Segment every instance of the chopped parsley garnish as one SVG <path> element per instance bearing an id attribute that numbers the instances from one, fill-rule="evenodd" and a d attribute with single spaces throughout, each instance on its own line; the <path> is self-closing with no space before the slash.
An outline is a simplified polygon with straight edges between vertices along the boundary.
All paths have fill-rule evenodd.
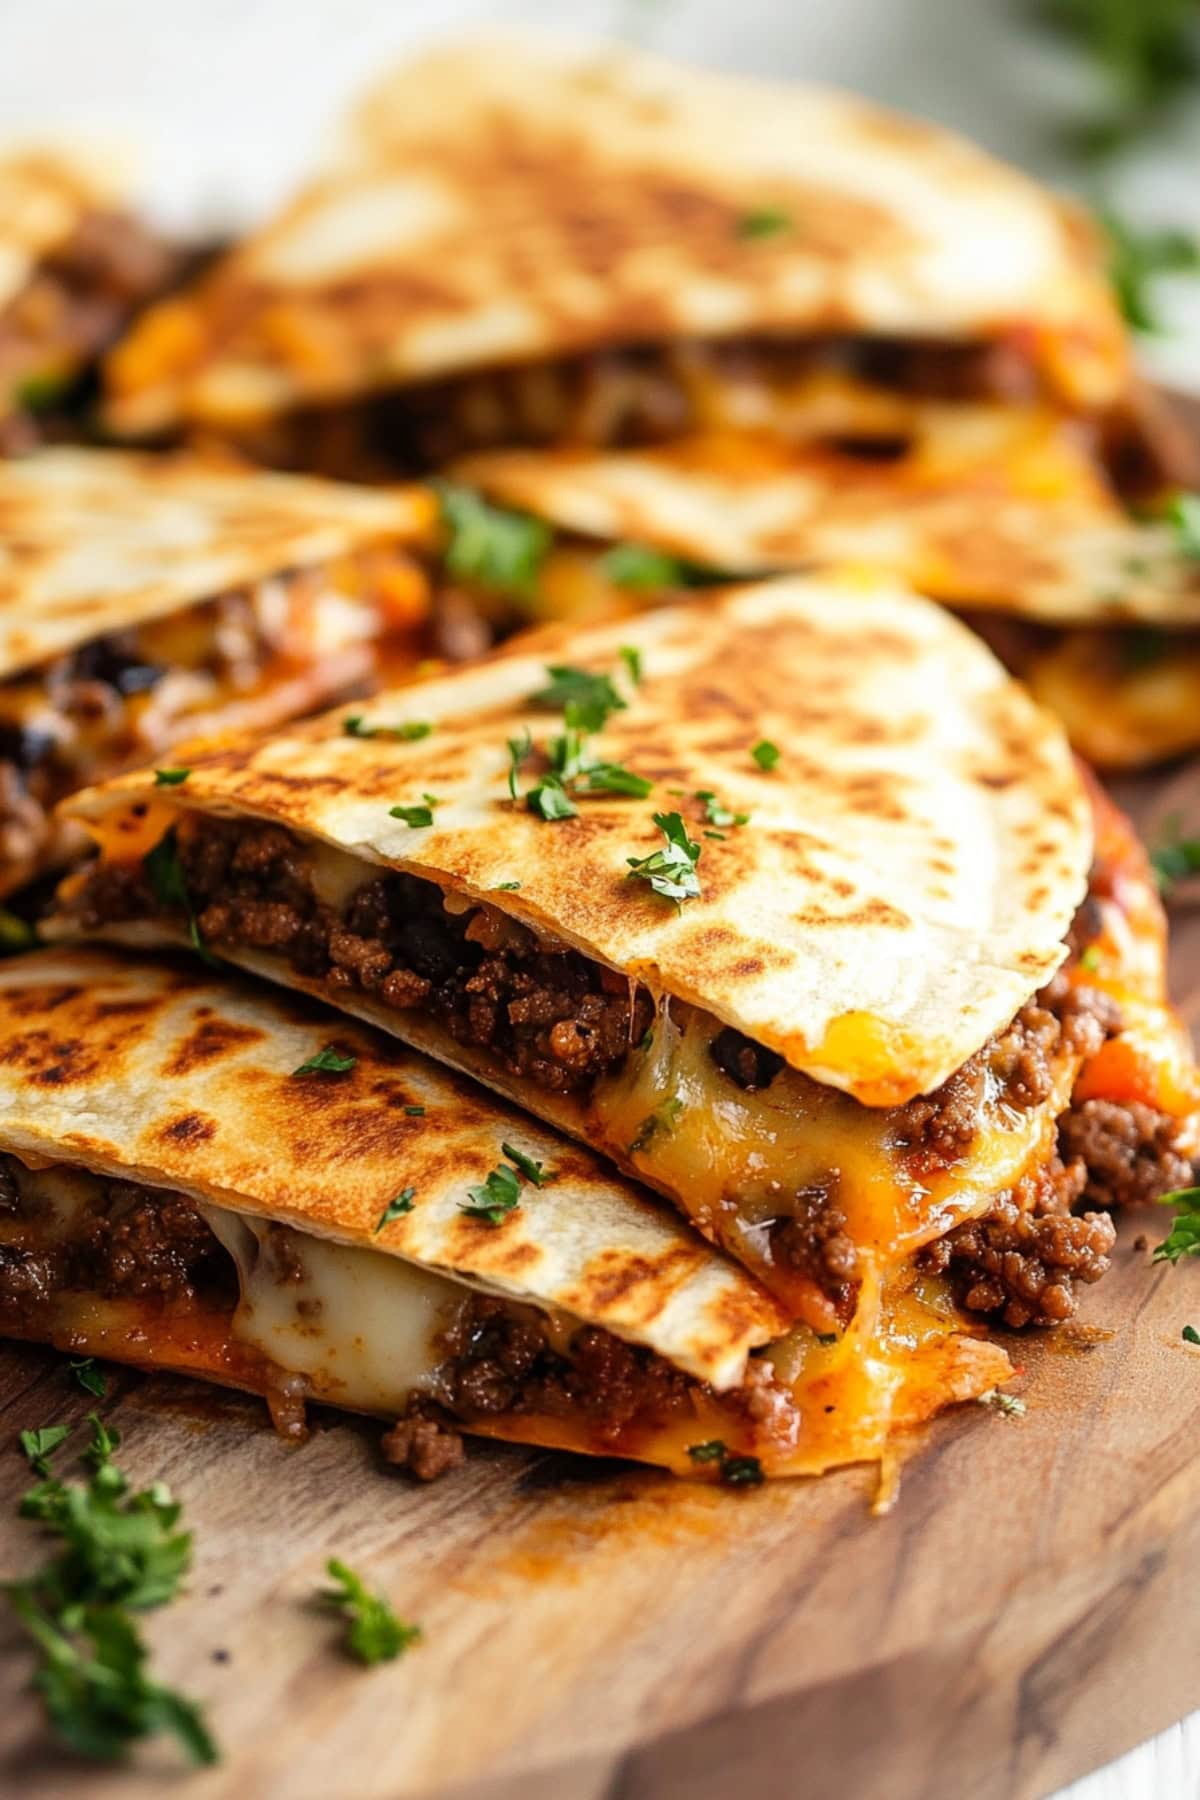
<path id="1" fill-rule="evenodd" d="M 642 653 L 638 647 L 627 645 L 619 646 L 619 654 L 628 672 L 630 679 L 635 686 L 641 683 L 643 672 Z"/>
<path id="2" fill-rule="evenodd" d="M 1164 515 L 1174 534 L 1177 550 L 1188 559 L 1200 559 L 1200 494 L 1180 492 L 1172 496 Z"/>
<path id="3" fill-rule="evenodd" d="M 441 804 L 440 800 L 431 794 L 424 792 L 421 804 L 400 805 L 389 808 L 389 816 L 401 820 L 412 829 L 432 826 L 434 809 Z"/>
<path id="4" fill-rule="evenodd" d="M 425 1116 L 426 1108 L 422 1105 L 412 1104 L 414 1105 L 406 1105 L 403 1109 L 406 1116 L 421 1117 Z"/>
<path id="5" fill-rule="evenodd" d="M 156 786 L 171 787 L 183 784 L 189 777 L 191 770 L 187 768 L 162 768 L 154 770 Z"/>
<path id="6" fill-rule="evenodd" d="M 1158 1204 L 1174 1206 L 1178 1209 L 1167 1238 L 1155 1248 L 1153 1260 L 1177 1263 L 1182 1257 L 1200 1255 L 1200 1186 L 1172 1191 L 1160 1197 Z"/>
<path id="7" fill-rule="evenodd" d="M 50 1471 L 47 1459 L 69 1436 L 72 1428 L 67 1425 L 22 1430 L 19 1434 L 20 1446 L 35 1473 L 44 1478 L 49 1478 Z"/>
<path id="8" fill-rule="evenodd" d="M 411 1212 L 413 1208 L 413 1200 L 416 1189 L 409 1186 L 389 1202 L 382 1212 L 373 1230 L 373 1235 L 378 1235 L 386 1226 L 397 1218 Z"/>
<path id="9" fill-rule="evenodd" d="M 653 783 L 618 764 L 589 760 L 586 748 L 588 734 L 585 730 L 570 726 L 565 732 L 551 740 L 548 751 L 552 777 L 565 787 L 569 786 L 589 792 L 609 792 L 643 798 L 651 792 Z"/>
<path id="10" fill-rule="evenodd" d="M 1098 947 L 1094 944 L 1089 944 L 1083 951 L 1079 958 L 1080 967 L 1087 972 L 1097 972 L 1101 966 L 1101 957 Z"/>
<path id="11" fill-rule="evenodd" d="M 421 1639 L 421 1628 L 398 1619 L 386 1597 L 369 1591 L 360 1577 L 341 1560 L 333 1558 L 326 1565 L 327 1573 L 336 1585 L 321 1592 L 321 1598 L 327 1607 L 340 1613 L 346 1622 L 345 1648 L 349 1654 L 364 1665 L 371 1666 L 395 1659 Z"/>
<path id="12" fill-rule="evenodd" d="M 1172 834 L 1150 853 L 1150 861 L 1159 891 L 1164 898 L 1168 897 L 1177 883 L 1194 874 L 1200 873 L 1200 838 L 1183 838 L 1173 826 Z"/>
<path id="13" fill-rule="evenodd" d="M 544 1165 L 505 1141 L 501 1146 L 502 1153 L 515 1168 L 534 1186 L 540 1188 L 546 1185 L 551 1178 Z"/>
<path id="14" fill-rule="evenodd" d="M 1145 334 L 1159 334 L 1163 328 L 1153 302 L 1152 283 L 1162 275 L 1197 272 L 1200 268 L 1200 246 L 1190 234 L 1176 229 L 1136 230 L 1107 208 L 1098 214 L 1109 245 L 1109 273 L 1121 312 L 1133 329 Z"/>
<path id="15" fill-rule="evenodd" d="M 568 794 L 559 777 L 553 774 L 547 774 L 525 795 L 526 807 L 548 823 L 578 815 L 578 809 Z"/>
<path id="16" fill-rule="evenodd" d="M 514 1169 L 505 1164 L 501 1164 L 488 1174 L 483 1184 L 467 1189 L 472 1205 L 460 1205 L 460 1210 L 472 1217 L 478 1218 L 497 1228 L 507 1215 L 519 1207 L 521 1198 L 520 1182 Z"/>
<path id="17" fill-rule="evenodd" d="M 697 1464 L 717 1464 L 720 1481 L 725 1485 L 740 1486 L 761 1484 L 765 1478 L 759 1458 L 751 1456 L 731 1456 L 725 1443 L 720 1440 L 710 1440 L 688 1447 L 687 1453 L 690 1459 Z"/>
<path id="18" fill-rule="evenodd" d="M 88 1357 L 80 1359 L 72 1359 L 69 1365 L 71 1372 L 80 1386 L 93 1397 L 103 1399 L 107 1392 L 107 1383 L 103 1373 L 97 1368 L 94 1357 Z"/>
<path id="19" fill-rule="evenodd" d="M 449 535 L 444 557 L 447 571 L 489 593 L 528 598 L 533 591 L 543 561 L 552 541 L 552 532 L 545 523 L 530 516 L 494 506 L 470 489 L 440 482 L 434 484 L 439 499 L 442 519 Z"/>
<path id="20" fill-rule="evenodd" d="M 540 1188 L 552 1179 L 552 1171 L 505 1141 L 501 1146 L 502 1153 L 509 1163 L 500 1163 L 486 1178 L 483 1184 L 467 1189 L 472 1205 L 460 1205 L 460 1210 L 470 1216 L 482 1219 L 492 1226 L 499 1226 L 507 1215 L 519 1207 L 521 1200 L 521 1177 Z"/>
<path id="21" fill-rule="evenodd" d="M 295 1069 L 292 1073 L 294 1077 L 317 1073 L 324 1073 L 342 1075 L 354 1069 L 358 1060 L 356 1055 L 339 1053 L 333 1046 L 326 1046 Z"/>
<path id="22" fill-rule="evenodd" d="M 362 715 L 350 715 L 343 720 L 343 731 L 346 736 L 362 739 L 389 738 L 399 741 L 416 741 L 428 737 L 434 730 L 433 724 L 427 721 L 407 721 L 396 724 L 368 724 Z"/>
<path id="23" fill-rule="evenodd" d="M 518 796 L 518 774 L 525 761 L 529 758 L 533 750 L 532 738 L 527 726 L 522 737 L 508 739 L 510 763 L 508 778 L 508 785 L 511 798 L 516 800 Z"/>
<path id="24" fill-rule="evenodd" d="M 634 543 L 620 543 L 604 554 L 600 566 L 603 574 L 618 587 L 638 592 L 647 592 L 687 585 L 686 568 L 679 559 L 655 548 Z M 636 674 L 632 676 L 636 683 L 639 678 Z"/>
<path id="25" fill-rule="evenodd" d="M 750 815 L 746 813 L 735 813 L 723 804 L 712 790 L 698 790 L 694 797 L 703 803 L 706 818 L 711 825 L 725 827 L 740 827 L 749 822 Z"/>
<path id="26" fill-rule="evenodd" d="M 777 236 L 791 229 L 793 222 L 790 213 L 778 207 L 763 206 L 752 210 L 742 215 L 737 222 L 736 235 L 743 240 L 758 240 Z"/>
<path id="27" fill-rule="evenodd" d="M 1025 1402 L 1018 1397 L 1006 1393 L 997 1388 L 993 1388 L 976 1397 L 978 1404 L 989 1407 L 1004 1417 L 1014 1417 L 1023 1416 L 1027 1410 Z"/>
<path id="28" fill-rule="evenodd" d="M 108 1427 L 95 1411 L 87 1414 L 87 1422 L 92 1428 L 92 1435 L 84 1454 L 84 1459 L 97 1469 L 111 1460 L 112 1455 L 121 1443 L 121 1434 L 117 1427 Z"/>
<path id="29" fill-rule="evenodd" d="M 690 838 L 682 816 L 677 812 L 653 814 L 653 819 L 665 838 L 666 845 L 643 858 L 626 857 L 633 878 L 647 881 L 654 892 L 674 902 L 677 907 L 687 900 L 700 897 L 701 891 L 696 869 L 701 853 L 701 846 Z"/>
<path id="30" fill-rule="evenodd" d="M 498 884 L 494 891 L 501 892 L 506 892 L 519 891 L 521 887 L 520 881 L 509 881 Z"/>
<path id="31" fill-rule="evenodd" d="M 761 1485 L 765 1479 L 760 1460 L 752 1455 L 732 1458 L 728 1457 L 721 1463 L 720 1478 L 723 1484 L 733 1486 L 754 1486 Z"/>
<path id="32" fill-rule="evenodd" d="M 674 1129 L 685 1104 L 677 1095 L 664 1102 L 644 1118 L 628 1148 L 629 1155 L 644 1151 L 653 1139 Z"/>
<path id="33" fill-rule="evenodd" d="M 781 752 L 777 745 L 769 740 L 763 739 L 756 743 L 751 749 L 750 754 L 759 768 L 766 772 L 770 772 L 774 770 L 780 760 Z"/>
<path id="34" fill-rule="evenodd" d="M 1182 1328 L 1181 1336 L 1184 1341 L 1194 1345 L 1200 1346 L 1200 1333 L 1190 1324 Z"/>
<path id="35" fill-rule="evenodd" d="M 218 1754 L 198 1706 L 188 1698 L 149 1679 L 148 1651 L 130 1614 L 162 1605 L 173 1598 L 191 1563 L 191 1534 L 177 1530 L 180 1508 L 162 1483 L 132 1494 L 125 1476 L 110 1460 L 120 1436 L 92 1413 L 92 1438 L 84 1454 L 94 1470 L 86 1484 L 47 1477 L 23 1496 L 20 1511 L 60 1540 L 63 1548 L 30 1578 L 5 1584 L 10 1607 L 40 1654 L 34 1681 L 52 1728 L 63 1743 L 84 1756 L 106 1761 L 122 1759 L 139 1740 L 164 1732 L 172 1733 L 195 1764 L 212 1764 Z M 43 1443 L 39 1458 L 48 1454 L 47 1431 L 27 1435 Z M 52 1427 L 57 1445 L 67 1428 Z"/>
<path id="36" fill-rule="evenodd" d="M 142 867 L 156 902 L 165 909 L 179 908 L 187 918 L 189 943 L 206 962 L 216 962 L 205 946 L 191 902 L 186 876 L 179 853 L 176 826 L 171 826 L 160 840 L 142 859 Z"/>
<path id="37" fill-rule="evenodd" d="M 626 709 L 627 703 L 618 692 L 608 675 L 594 673 L 568 665 L 547 665 L 550 683 L 531 697 L 535 704 L 565 713 L 567 725 L 588 733 L 599 731 L 612 713 Z"/>

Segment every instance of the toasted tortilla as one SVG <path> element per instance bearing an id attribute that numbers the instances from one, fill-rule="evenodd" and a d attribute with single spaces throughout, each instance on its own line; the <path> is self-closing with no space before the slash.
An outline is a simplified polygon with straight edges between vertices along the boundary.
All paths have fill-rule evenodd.
<path id="1" fill-rule="evenodd" d="M 408 1388 L 434 1401 L 454 1319 L 471 1289 L 543 1315 L 564 1356 L 580 1323 L 652 1350 L 694 1380 L 686 1400 L 606 1443 L 585 1409 L 483 1411 L 460 1422 L 496 1436 L 581 1450 L 612 1449 L 701 1474 L 690 1448 L 719 1438 L 730 1454 L 756 1454 L 766 1473 L 803 1473 L 883 1451 L 890 1433 L 953 1400 L 973 1397 L 1012 1372 L 1000 1347 L 962 1335 L 952 1308 L 912 1289 L 877 1298 L 833 1352 L 802 1332 L 776 1347 L 774 1414 L 726 1399 L 747 1376 L 748 1353 L 785 1329 L 778 1308 L 756 1284 L 596 1159 L 435 1065 L 329 1013 L 184 963 L 137 963 L 108 952 L 46 951 L 0 967 L 0 1148 L 30 1168 L 40 1199 L 29 1224 L 9 1212 L 0 1224 L 0 1248 L 69 1231 L 81 1173 L 179 1193 L 191 1201 L 238 1266 L 239 1301 L 110 1297 L 69 1286 L 14 1314 L 8 1330 L 150 1367 L 175 1368 L 277 1395 L 304 1393 L 363 1411 L 400 1410 Z M 546 1185 L 521 1184 L 519 1204 L 494 1225 L 462 1209 L 511 1148 L 541 1164 Z M 332 1048 L 351 1068 L 303 1073 L 302 1065 Z M 379 1224 L 399 1193 L 410 1208 Z"/>
<path id="2" fill-rule="evenodd" d="M 299 407 L 476 370 L 534 362 L 609 346 L 677 339 L 836 332 L 952 340 L 1019 338 L 1052 386 L 1076 405 L 1109 406 L 1128 385 L 1127 351 L 1094 235 L 1084 221 L 1032 181 L 949 133 L 832 90 L 759 82 L 676 66 L 630 50 L 584 48 L 514 36 L 428 51 L 384 78 L 345 124 L 338 149 L 280 216 L 237 248 L 194 291 L 151 312 L 111 362 L 109 421 L 121 433 L 155 432 L 191 419 L 233 427 Z"/>
<path id="3" fill-rule="evenodd" d="M 746 588 L 579 634 L 553 633 L 450 675 L 375 699 L 369 721 L 430 721 L 435 729 L 416 742 L 346 736 L 340 714 L 258 741 L 236 741 L 199 754 L 172 800 L 185 809 L 270 818 L 367 861 L 410 871 L 552 933 L 617 972 L 702 1007 L 815 1078 L 872 1103 L 889 1104 L 936 1087 L 1016 1012 L 1061 962 L 1064 934 L 1085 890 L 1091 847 L 1090 811 L 1061 731 L 1009 678 L 982 644 L 941 609 L 897 588 L 795 578 Z M 656 781 L 647 800 L 590 795 L 576 818 L 548 824 L 508 797 L 509 742 L 527 727 L 541 741 L 559 726 L 529 699 L 546 683 L 546 666 L 563 662 L 620 674 L 622 644 L 641 652 L 642 680 L 596 741 L 604 756 Z M 701 896 L 678 910 L 629 876 L 628 861 L 662 845 L 651 815 L 705 789 L 752 822 L 702 846 Z M 118 812 L 151 783 L 137 774 L 82 796 L 72 810 L 90 822 Z M 432 827 L 412 830 L 388 810 L 430 792 L 438 798 Z M 765 773 L 750 754 L 761 738 L 780 747 L 779 767 Z"/>
<path id="4" fill-rule="evenodd" d="M 1143 623 L 1180 631 L 1200 624 L 1200 565 L 1169 526 L 1131 519 L 1071 421 L 1045 408 L 924 402 L 891 396 L 858 431 L 864 439 L 900 446 L 880 457 L 824 442 L 736 432 L 688 437 L 640 450 L 496 450 L 462 458 L 450 474 L 496 501 L 604 545 L 625 541 L 661 549 L 695 566 L 741 575 L 849 563 L 882 568 L 948 604 L 1007 613 L 1053 625 Z M 841 406 L 835 416 L 847 439 L 851 434 Z"/>
<path id="5" fill-rule="evenodd" d="M 313 479 L 214 469 L 192 459 L 76 449 L 54 449 L 0 464 L 0 679 L 111 632 L 125 629 L 265 577 L 335 560 L 369 546 L 410 543 L 429 521 L 429 501 L 415 492 L 375 493 Z"/>

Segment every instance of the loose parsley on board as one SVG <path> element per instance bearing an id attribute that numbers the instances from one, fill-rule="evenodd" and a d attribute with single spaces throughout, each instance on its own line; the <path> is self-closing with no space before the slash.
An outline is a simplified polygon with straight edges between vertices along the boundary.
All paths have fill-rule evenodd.
<path id="1" fill-rule="evenodd" d="M 1192 1187 L 1172 1191 L 1160 1197 L 1158 1204 L 1175 1206 L 1177 1210 L 1167 1238 L 1155 1248 L 1153 1260 L 1176 1263 L 1184 1257 L 1200 1255 L 1200 1187 Z"/>
<path id="2" fill-rule="evenodd" d="M 357 1056 L 353 1054 L 342 1054 L 332 1046 L 325 1046 L 312 1057 L 308 1059 L 292 1072 L 293 1077 L 319 1073 L 340 1075 L 348 1073 L 357 1065 Z"/>
<path id="3" fill-rule="evenodd" d="M 93 1357 L 70 1360 L 69 1367 L 80 1387 L 96 1398 L 103 1399 L 107 1392 L 107 1384 L 105 1376 L 97 1367 Z"/>
<path id="4" fill-rule="evenodd" d="M 346 1623 L 345 1647 L 348 1654 L 365 1666 L 373 1666 L 396 1658 L 421 1640 L 421 1627 L 400 1620 L 384 1596 L 369 1591 L 359 1575 L 340 1559 L 330 1558 L 325 1569 L 335 1585 L 320 1591 L 320 1599 L 327 1608 L 340 1614 Z"/>
<path id="5" fill-rule="evenodd" d="M 631 873 L 630 879 L 646 880 L 654 892 L 674 902 L 677 907 L 687 900 L 700 897 L 701 889 L 696 867 L 701 855 L 701 847 L 689 837 L 686 825 L 678 812 L 653 814 L 653 819 L 666 840 L 665 846 L 644 857 L 626 857 Z"/>
<path id="6" fill-rule="evenodd" d="M 62 1548 L 30 1577 L 5 1584 L 8 1604 L 40 1656 L 33 1681 L 58 1740 L 83 1756 L 102 1761 L 120 1761 L 142 1738 L 171 1733 L 194 1764 L 214 1764 L 219 1755 L 199 1707 L 189 1698 L 149 1679 L 147 1651 L 131 1613 L 160 1606 L 173 1599 L 191 1563 L 191 1534 L 177 1530 L 181 1509 L 161 1482 L 135 1494 L 111 1458 L 120 1435 L 90 1413 L 92 1435 L 84 1455 L 94 1470 L 86 1484 L 48 1474 L 21 1499 L 20 1512 L 61 1542 Z M 53 1427 L 23 1435 L 40 1443 L 40 1463 L 69 1435 L 69 1428 Z"/>

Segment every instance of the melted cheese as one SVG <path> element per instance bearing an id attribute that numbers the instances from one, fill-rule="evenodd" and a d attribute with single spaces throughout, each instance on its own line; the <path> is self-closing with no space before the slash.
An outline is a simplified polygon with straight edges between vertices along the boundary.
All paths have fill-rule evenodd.
<path id="1" fill-rule="evenodd" d="M 332 1242 L 260 1219 L 202 1204 L 199 1211 L 237 1265 L 241 1297 L 232 1322 L 232 1335 L 283 1369 L 308 1376 L 313 1393 L 351 1409 L 380 1414 L 400 1414 L 412 1396 L 430 1392 L 445 1354 L 441 1339 L 462 1303 L 463 1290 L 450 1281 L 390 1256 Z"/>
<path id="2" fill-rule="evenodd" d="M 1200 747 L 1200 632 L 1172 634 L 1140 661 L 1137 641 L 1120 632 L 1098 630 L 1067 633 L 1049 650 L 1035 658 L 1022 673 L 1035 698 L 1060 717 L 1076 750 L 1101 768 L 1139 768 L 1163 761 Z"/>

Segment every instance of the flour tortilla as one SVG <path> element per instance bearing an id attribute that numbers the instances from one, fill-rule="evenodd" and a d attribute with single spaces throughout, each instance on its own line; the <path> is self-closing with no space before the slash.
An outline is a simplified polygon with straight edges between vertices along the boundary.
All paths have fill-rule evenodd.
<path id="1" fill-rule="evenodd" d="M 1200 626 L 1200 562 L 1185 554 L 1171 526 L 1134 520 L 1113 493 L 1095 460 L 1073 440 L 1071 423 L 1045 409 L 896 400 L 887 401 L 882 427 L 911 434 L 911 450 L 895 460 L 841 453 L 827 444 L 730 433 L 688 437 L 641 450 L 494 450 L 461 459 L 450 476 L 498 502 L 605 545 L 624 541 L 660 549 L 698 567 L 740 575 L 850 563 L 882 568 L 940 600 L 1060 626 L 1150 624 L 1180 631 Z"/>
<path id="2" fill-rule="evenodd" d="M 943 610 L 892 585 L 795 578 L 740 588 L 586 633 L 549 632 L 476 665 L 372 701 L 366 723 L 431 722 L 433 731 L 414 742 L 346 735 L 340 712 L 259 741 L 232 740 L 188 758 L 190 777 L 170 795 L 170 806 L 273 820 L 367 862 L 408 870 L 550 933 L 621 974 L 700 1007 L 816 1078 L 875 1105 L 933 1090 L 1016 1013 L 1062 961 L 1064 936 L 1085 891 L 1092 846 L 1090 809 L 1059 726 L 1029 700 L 980 641 Z M 577 817 L 547 824 L 508 796 L 509 742 L 527 727 L 543 744 L 562 720 L 530 703 L 553 663 L 622 675 L 621 646 L 639 652 L 643 679 L 595 741 L 596 753 L 656 781 L 647 800 L 588 795 Z M 709 790 L 751 822 L 701 843 L 701 897 L 676 908 L 629 875 L 628 862 L 663 846 L 652 814 L 682 807 L 699 835 L 698 790 Z M 150 777 L 132 775 L 80 796 L 71 810 L 95 824 L 150 793 Z M 433 826 L 410 830 L 389 808 L 436 795 Z M 761 739 L 779 746 L 778 767 L 764 773 L 750 753 Z M 399 1013 L 392 1028 L 409 1032 L 414 1014 Z"/>
<path id="3" fill-rule="evenodd" d="M 626 48 L 589 48 L 515 35 L 431 50 L 385 76 L 346 122 L 336 150 L 283 212 L 243 243 L 191 292 L 149 313 L 111 363 L 109 419 L 118 431 L 139 435 L 197 420 L 229 427 L 386 388 L 619 345 L 697 338 L 828 333 L 961 341 L 1019 337 L 1048 381 L 1073 404 L 1107 407 L 1127 388 L 1128 354 L 1092 228 L 1031 180 L 941 128 L 889 113 L 849 94 L 797 84 L 766 83 L 677 66 Z"/>
<path id="4" fill-rule="evenodd" d="M 0 462 L 0 678 L 13 675 L 110 632 L 120 631 L 264 578 L 331 561 L 374 545 L 410 543 L 429 521 L 429 501 L 415 492 L 374 493 L 317 479 L 215 469 L 197 460 L 71 448 L 47 450 L 20 460 Z"/>
<path id="5" fill-rule="evenodd" d="M 63 948 L 8 961 L 0 971 L 0 1148 L 27 1160 L 57 1162 L 181 1192 L 219 1209 L 270 1219 L 347 1246 L 370 1249 L 517 1301 L 563 1311 L 653 1349 L 698 1379 L 725 1389 L 741 1380 L 748 1351 L 785 1328 L 776 1306 L 747 1275 L 706 1246 L 674 1215 L 590 1155 L 456 1076 L 363 1027 L 278 993 L 188 962 L 137 962 L 113 952 Z M 502 1161 L 505 1141 L 544 1165 L 554 1175 L 544 1188 L 524 1184 L 519 1207 L 496 1229 L 464 1214 L 468 1193 Z M 345 1075 L 296 1076 L 295 1070 L 331 1045 L 357 1061 Z M 379 1217 L 400 1190 L 412 1188 L 412 1208 L 376 1233 Z"/>

